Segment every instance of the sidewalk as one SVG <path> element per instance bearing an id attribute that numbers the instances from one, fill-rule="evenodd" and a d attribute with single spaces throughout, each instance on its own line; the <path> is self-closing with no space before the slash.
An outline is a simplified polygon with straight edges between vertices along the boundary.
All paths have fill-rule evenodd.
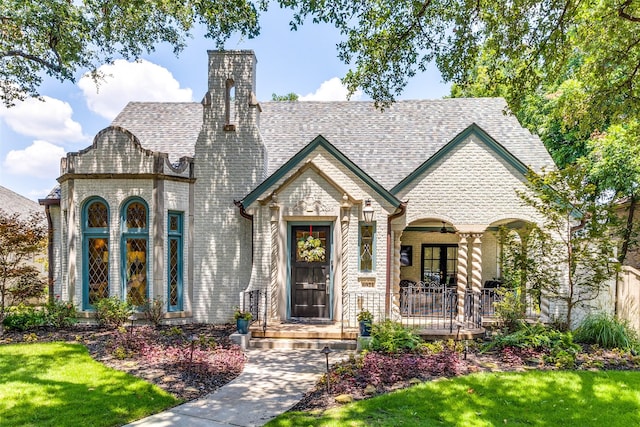
<path id="1" fill-rule="evenodd" d="M 326 358 L 317 350 L 277 350 L 250 349 L 246 352 L 248 360 L 242 373 L 233 381 L 208 395 L 127 425 L 138 427 L 166 427 L 170 426 L 191 427 L 251 426 L 260 426 L 289 409 L 302 398 L 303 394 L 312 388 L 320 376 L 326 369 Z M 337 351 L 329 355 L 329 362 L 332 363 L 349 354 L 345 351 Z"/>

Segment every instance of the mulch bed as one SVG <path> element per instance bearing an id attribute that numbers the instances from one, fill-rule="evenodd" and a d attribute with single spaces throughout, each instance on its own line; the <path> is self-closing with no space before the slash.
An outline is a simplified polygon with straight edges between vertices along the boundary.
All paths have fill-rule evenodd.
<path id="1" fill-rule="evenodd" d="M 155 384 L 173 395 L 186 401 L 200 397 L 212 392 L 231 381 L 240 374 L 244 365 L 245 357 L 240 348 L 229 340 L 229 335 L 235 331 L 235 325 L 188 324 L 175 326 L 162 326 L 155 328 L 148 326 L 134 327 L 132 335 L 128 328 L 118 330 L 86 325 L 75 325 L 71 327 L 58 329 L 42 328 L 28 332 L 6 331 L 0 338 L 0 344 L 31 342 L 68 342 L 84 344 L 93 358 L 109 367 L 126 372 Z M 133 336 L 137 345 L 144 345 L 146 354 L 133 351 L 116 351 L 123 341 Z M 209 347 L 199 351 L 200 347 L 196 347 L 195 353 L 191 352 L 190 337 L 205 337 Z M 206 367 L 201 362 L 206 359 Z"/>

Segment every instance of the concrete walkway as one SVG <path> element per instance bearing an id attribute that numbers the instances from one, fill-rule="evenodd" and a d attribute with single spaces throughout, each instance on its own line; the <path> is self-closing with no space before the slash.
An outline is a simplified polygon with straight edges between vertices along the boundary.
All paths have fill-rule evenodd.
<path id="1" fill-rule="evenodd" d="M 236 379 L 207 396 L 189 402 L 130 424 L 137 427 L 161 427 L 170 426 L 193 427 L 245 426 L 260 426 L 289 409 L 302 398 L 303 394 L 312 388 L 326 368 L 326 357 L 317 350 L 307 350 L 251 349 L 246 352 L 248 360 L 242 373 Z M 329 362 L 333 363 L 348 355 L 346 351 L 339 351 L 329 354 Z"/>

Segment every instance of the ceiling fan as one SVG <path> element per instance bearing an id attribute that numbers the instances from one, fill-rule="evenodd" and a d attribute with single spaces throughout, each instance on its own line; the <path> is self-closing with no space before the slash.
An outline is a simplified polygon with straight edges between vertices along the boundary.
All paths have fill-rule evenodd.
<path id="1" fill-rule="evenodd" d="M 442 226 L 440 229 L 440 233 L 444 233 L 442 234 L 449 233 L 455 233 L 455 231 L 453 230 L 448 229 L 446 226 L 446 222 L 444 221 L 442 221 Z"/>

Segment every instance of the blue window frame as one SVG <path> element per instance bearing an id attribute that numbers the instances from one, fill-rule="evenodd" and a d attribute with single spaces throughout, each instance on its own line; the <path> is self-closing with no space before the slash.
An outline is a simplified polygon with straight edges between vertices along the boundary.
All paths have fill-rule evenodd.
<path id="1" fill-rule="evenodd" d="M 375 269 L 375 242 L 376 226 L 375 222 L 371 223 L 359 222 L 359 260 L 358 264 L 360 272 L 373 272 Z"/>
<path id="2" fill-rule="evenodd" d="M 148 206 L 142 199 L 135 198 L 128 201 L 123 205 L 121 213 L 121 225 L 122 229 L 121 242 L 121 271 L 124 287 L 123 294 L 129 302 L 138 307 L 142 306 L 149 297 L 148 274 Z"/>
<path id="3" fill-rule="evenodd" d="M 168 312 L 183 311 L 183 214 L 179 212 L 169 212 L 168 217 L 168 251 L 167 255 L 168 263 L 168 287 L 167 291 L 168 299 Z"/>
<path id="4" fill-rule="evenodd" d="M 82 211 L 82 244 L 83 266 L 83 280 L 82 305 L 84 310 L 92 310 L 98 301 L 109 296 L 109 208 L 107 203 L 102 199 L 96 197 L 88 200 L 84 205 Z"/>

